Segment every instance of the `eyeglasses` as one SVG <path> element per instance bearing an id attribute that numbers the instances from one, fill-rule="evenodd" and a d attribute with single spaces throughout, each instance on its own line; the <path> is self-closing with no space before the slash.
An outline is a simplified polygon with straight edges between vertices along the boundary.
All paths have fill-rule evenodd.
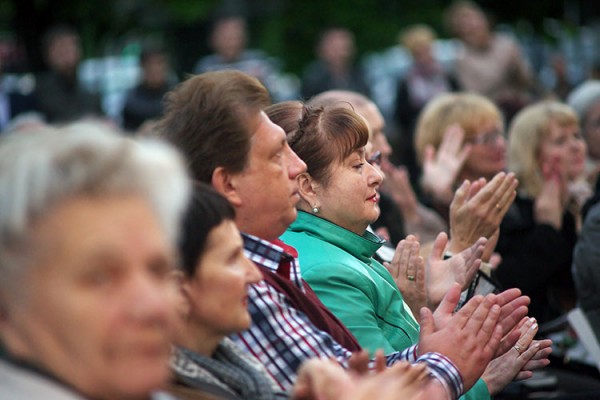
<path id="1" fill-rule="evenodd" d="M 382 158 L 382 156 L 381 151 L 375 151 L 367 160 L 368 163 L 375 166 L 381 166 Z"/>
<path id="2" fill-rule="evenodd" d="M 476 145 L 489 145 L 497 143 L 499 138 L 503 137 L 502 131 L 497 129 L 478 135 L 473 138 L 464 140 L 469 143 Z"/>

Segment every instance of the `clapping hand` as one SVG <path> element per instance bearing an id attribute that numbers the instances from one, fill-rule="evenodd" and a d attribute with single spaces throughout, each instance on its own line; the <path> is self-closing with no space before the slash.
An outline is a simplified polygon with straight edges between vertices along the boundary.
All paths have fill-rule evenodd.
<path id="1" fill-rule="evenodd" d="M 415 316 L 418 317 L 420 308 L 428 305 L 427 299 L 424 260 L 419 254 L 420 248 L 420 244 L 413 235 L 409 235 L 406 239 L 399 242 L 396 248 L 392 261 L 384 264 L 392 276 L 405 301 L 408 305 Z"/>
<path id="2" fill-rule="evenodd" d="M 561 159 L 557 157 L 543 163 L 542 167 L 542 171 L 544 178 L 544 182 L 540 192 L 535 199 L 534 208 L 534 216 L 537 223 L 540 224 L 544 223 L 552 226 L 559 231 L 562 227 L 562 223 L 564 207 L 566 200 L 566 178 L 561 170 Z"/>
<path id="3" fill-rule="evenodd" d="M 488 239 L 480 238 L 469 247 L 445 260 L 442 257 L 448 241 L 447 235 L 442 232 L 438 236 L 434 242 L 432 249 L 426 263 L 425 271 L 426 275 L 426 286 L 428 302 L 431 307 L 435 308 L 440 302 L 454 283 L 458 283 L 463 291 L 465 290 L 474 278 L 481 264 L 481 258 Z"/>
<path id="4" fill-rule="evenodd" d="M 513 173 L 500 172 L 488 183 L 482 178 L 474 182 L 464 181 L 457 190 L 450 206 L 450 239 L 449 251 L 454 254 L 463 250 L 468 247 L 480 237 L 491 238 L 498 230 L 501 222 L 516 196 L 516 189 L 518 182 Z M 496 241 L 485 252 L 490 256 Z"/>
<path id="5" fill-rule="evenodd" d="M 425 192 L 429 193 L 436 201 L 445 204 L 450 204 L 454 193 L 452 188 L 465 161 L 471 150 L 471 145 L 467 144 L 463 145 L 465 132 L 458 124 L 453 124 L 447 128 L 440 146 L 436 152 L 433 146 L 429 145 L 425 148 L 423 160 L 423 174 L 421 183 Z"/>

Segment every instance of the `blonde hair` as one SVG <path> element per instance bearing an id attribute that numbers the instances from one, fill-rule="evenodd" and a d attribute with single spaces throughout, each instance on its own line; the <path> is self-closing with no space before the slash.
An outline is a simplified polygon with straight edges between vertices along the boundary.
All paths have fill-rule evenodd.
<path id="1" fill-rule="evenodd" d="M 441 143 L 448 127 L 457 123 L 465 132 L 465 139 L 470 139 L 475 137 L 484 125 L 496 120 L 502 122 L 502 116 L 498 108 L 488 99 L 480 95 L 469 93 L 452 93 L 438 96 L 429 102 L 420 114 L 415 131 L 415 147 L 419 162 L 422 163 L 426 146 L 431 145 L 437 150 Z"/>
<path id="2" fill-rule="evenodd" d="M 541 145 L 549 137 L 550 127 L 553 122 L 561 126 L 578 125 L 579 121 L 575 110 L 566 104 L 555 101 L 544 101 L 529 106 L 520 111 L 514 118 L 509 129 L 508 169 L 513 172 L 519 181 L 520 192 L 525 196 L 535 197 L 540 193 L 543 183 L 543 175 L 538 161 Z"/>
<path id="3" fill-rule="evenodd" d="M 401 32 L 399 36 L 399 40 L 400 44 L 407 48 L 410 52 L 414 54 L 416 50 L 420 48 L 425 45 L 429 45 L 434 42 L 437 37 L 435 33 L 429 26 L 422 24 L 415 24 L 407 27 Z"/>

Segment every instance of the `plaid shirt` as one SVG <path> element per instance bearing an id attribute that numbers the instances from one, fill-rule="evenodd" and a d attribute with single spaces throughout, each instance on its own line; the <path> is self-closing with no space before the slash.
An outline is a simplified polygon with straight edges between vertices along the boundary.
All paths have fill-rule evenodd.
<path id="1" fill-rule="evenodd" d="M 266 282 L 262 281 L 251 286 L 249 290 L 249 311 L 252 317 L 252 325 L 249 330 L 231 336 L 237 343 L 256 357 L 266 368 L 271 377 L 278 383 L 282 390 L 291 391 L 296 378 L 296 372 L 302 362 L 310 358 L 335 358 L 342 366 L 347 367 L 351 352 L 340 345 L 327 333 L 316 328 L 306 315 L 292 307 L 284 294 L 280 292 Z M 279 241 L 275 244 L 243 233 L 244 244 L 246 256 L 262 268 L 278 274 L 285 274 L 291 283 L 302 289 L 306 283 L 302 280 L 295 249 Z M 427 353 L 417 358 L 417 346 L 415 345 L 401 351 L 386 355 L 386 365 L 391 365 L 398 361 L 421 362 L 427 363 L 430 373 L 441 381 L 448 391 L 451 398 L 456 398 L 463 393 L 463 382 L 458 370 L 450 360 L 438 353 Z"/>

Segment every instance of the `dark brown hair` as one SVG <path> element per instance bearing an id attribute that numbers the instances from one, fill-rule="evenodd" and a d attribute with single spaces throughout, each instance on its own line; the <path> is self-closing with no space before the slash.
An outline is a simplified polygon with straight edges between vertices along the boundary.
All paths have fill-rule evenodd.
<path id="1" fill-rule="evenodd" d="M 253 124 L 257 114 L 271 103 L 268 91 L 258 80 L 239 71 L 216 71 L 193 76 L 179 85 L 166 96 L 164 116 L 159 123 L 157 128 L 161 135 L 180 149 L 186 158 L 193 178 L 200 181 L 210 183 L 215 169 L 220 166 L 233 173 L 241 172 L 245 167 L 250 149 L 250 141 Z"/>
<path id="2" fill-rule="evenodd" d="M 317 181 L 326 186 L 330 178 L 331 166 L 336 162 L 340 162 L 354 152 L 368 144 L 369 130 L 363 118 L 347 107 L 318 107 L 304 106 L 299 102 L 290 101 L 277 104 L 266 109 L 267 114 L 271 120 L 285 130 L 288 142 L 293 151 L 307 164 L 307 172 Z"/>

